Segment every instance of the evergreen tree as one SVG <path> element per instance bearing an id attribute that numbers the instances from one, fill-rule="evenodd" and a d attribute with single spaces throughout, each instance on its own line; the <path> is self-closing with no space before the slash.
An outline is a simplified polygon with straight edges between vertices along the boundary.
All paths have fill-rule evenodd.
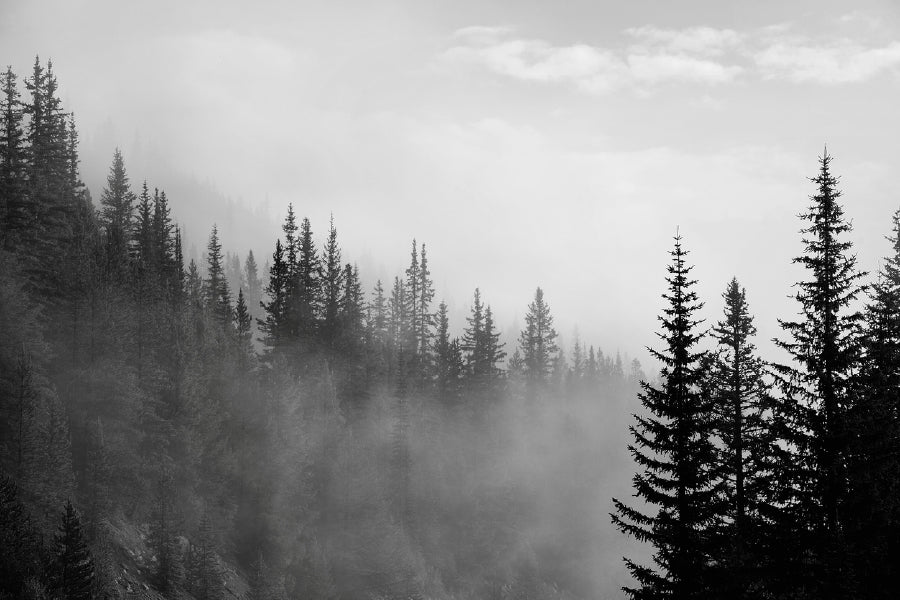
<path id="1" fill-rule="evenodd" d="M 897 565 L 900 554 L 900 412 L 897 401 L 897 393 L 900 388 L 900 210 L 893 215 L 892 235 L 888 238 L 894 251 L 886 259 L 876 282 L 870 289 L 863 338 L 863 356 L 858 394 L 848 416 L 848 427 L 852 432 L 849 444 L 849 487 L 847 535 L 853 557 L 860 598 L 893 598 L 900 595 L 900 570 Z"/>
<path id="2" fill-rule="evenodd" d="M 107 185 L 101 196 L 100 223 L 105 233 L 106 245 L 106 267 L 108 275 L 114 281 L 125 281 L 131 232 L 133 227 L 134 195 L 129 186 L 129 181 L 121 152 L 116 148 L 107 181 Z"/>
<path id="3" fill-rule="evenodd" d="M 326 348 L 333 349 L 339 334 L 339 320 L 341 292 L 344 282 L 344 273 L 341 262 L 341 251 L 337 241 L 337 231 L 332 217 L 330 225 L 329 235 L 324 248 L 324 275 L 322 283 L 323 307 L 321 330 L 321 336 Z"/>
<path id="4" fill-rule="evenodd" d="M 428 367 L 431 338 L 433 337 L 434 316 L 431 310 L 431 303 L 434 297 L 434 288 L 428 263 L 425 244 L 423 242 L 421 249 L 419 268 L 419 277 L 417 311 L 414 324 L 416 340 L 416 351 L 419 357 L 420 369 L 424 374 Z"/>
<path id="5" fill-rule="evenodd" d="M 298 331 L 300 338 L 310 345 L 318 332 L 319 322 L 323 308 L 323 267 L 314 241 L 310 221 L 305 217 L 301 223 L 299 243 L 299 255 L 298 274 L 296 282 L 296 288 L 293 292 L 293 302 L 297 313 Z"/>
<path id="6" fill-rule="evenodd" d="M 239 289 L 238 299 L 235 307 L 233 316 L 241 357 L 248 359 L 253 355 L 252 340 L 252 319 L 249 313 L 247 305 L 244 298 L 243 289 Z"/>
<path id="7" fill-rule="evenodd" d="M 23 119 L 23 109 L 16 81 L 17 79 L 11 68 L 7 68 L 0 81 L 0 247 L 10 250 L 17 244 L 13 236 L 28 226 L 30 207 L 28 203 L 26 175 L 26 150 L 24 146 Z"/>
<path id="8" fill-rule="evenodd" d="M 481 298 L 480 288 L 476 288 L 474 294 L 470 316 L 466 317 L 467 324 L 461 342 L 461 348 L 466 352 L 466 364 L 468 375 L 477 380 L 482 379 L 485 362 L 484 351 L 484 308 Z"/>
<path id="9" fill-rule="evenodd" d="M 779 322 L 788 337 L 775 342 L 793 358 L 793 364 L 775 366 L 776 381 L 781 391 L 776 416 L 787 453 L 777 470 L 780 476 L 778 504 L 781 508 L 777 530 L 785 538 L 777 547 L 792 554 L 776 560 L 784 569 L 780 576 L 784 585 L 822 599 L 848 597 L 850 589 L 843 537 L 847 491 L 848 428 L 847 414 L 853 403 L 854 376 L 859 366 L 860 348 L 858 332 L 861 316 L 852 306 L 860 291 L 859 280 L 862 274 L 857 271 L 851 243 L 847 238 L 852 226 L 844 220 L 836 178 L 831 173 L 831 157 L 826 151 L 819 160 L 820 171 L 813 181 L 817 187 L 808 210 L 800 216 L 810 224 L 801 230 L 806 252 L 793 260 L 807 270 L 808 278 L 798 283 L 795 297 L 800 305 L 800 320 Z"/>
<path id="10" fill-rule="evenodd" d="M 543 290 L 538 286 L 533 302 L 529 304 L 528 311 L 525 318 L 526 324 L 520 335 L 519 342 L 524 369 L 524 374 L 529 390 L 533 394 L 538 390 L 546 387 L 552 373 L 555 355 L 558 351 L 556 340 L 557 334 L 553 326 L 553 319 L 548 306 L 544 300 Z"/>
<path id="11" fill-rule="evenodd" d="M 207 276 L 203 287 L 206 306 L 224 328 L 232 323 L 232 312 L 230 290 L 223 270 L 221 245 L 218 238 L 217 226 L 213 225 L 207 248 Z"/>
<path id="12" fill-rule="evenodd" d="M 506 352 L 503 349 L 504 344 L 500 342 L 500 332 L 495 327 L 492 309 L 490 305 L 486 305 L 484 314 L 483 341 L 483 353 L 484 367 L 483 372 L 487 377 L 489 385 L 495 385 L 498 380 L 502 377 L 502 369 L 498 366 L 506 356 Z"/>
<path id="13" fill-rule="evenodd" d="M 446 303 L 442 301 L 439 305 L 437 316 L 437 329 L 434 343 L 435 365 L 435 381 L 438 399 L 444 402 L 456 402 L 461 395 L 461 379 L 465 370 L 462 354 L 462 347 L 458 340 L 450 339 L 448 310 Z"/>
<path id="14" fill-rule="evenodd" d="M 389 339 L 388 334 L 389 317 L 388 310 L 388 302 L 385 296 L 384 289 L 380 278 L 376 283 L 373 293 L 373 299 L 369 307 L 369 316 L 367 321 L 372 331 L 372 337 L 383 345 L 387 345 Z"/>
<path id="15" fill-rule="evenodd" d="M 58 587 L 62 597 L 68 600 L 92 600 L 93 596 L 94 576 L 94 564 L 81 525 L 80 518 L 71 501 L 67 501 L 64 508 L 56 539 L 57 554 L 56 559 L 56 570 L 58 577 Z"/>
<path id="16" fill-rule="evenodd" d="M 340 302 L 340 329 L 342 337 L 342 351 L 345 357 L 357 359 L 365 338 L 364 315 L 363 311 L 364 299 L 359 277 L 359 269 L 349 264 L 345 264 L 343 277 L 344 287 Z"/>
<path id="17" fill-rule="evenodd" d="M 267 301 L 261 301 L 260 306 L 265 311 L 265 320 L 258 320 L 259 326 L 265 337 L 261 340 L 266 346 L 267 354 L 283 346 L 285 337 L 284 327 L 289 285 L 287 264 L 284 258 L 284 250 L 279 238 L 276 242 L 272 264 L 269 270 L 269 281 L 266 288 Z"/>
<path id="18" fill-rule="evenodd" d="M 419 260 L 418 247 L 415 239 L 413 239 L 409 265 L 405 272 L 406 277 L 405 282 L 404 312 L 407 322 L 404 338 L 402 342 L 404 348 L 408 350 L 409 356 L 413 359 L 412 370 L 416 371 L 418 367 L 416 357 L 418 349 L 417 326 L 420 319 L 419 313 L 421 284 L 421 273 Z"/>
<path id="19" fill-rule="evenodd" d="M 635 415 L 636 423 L 629 429 L 635 439 L 628 449 L 640 469 L 633 478 L 635 495 L 650 505 L 646 509 L 631 507 L 614 498 L 613 523 L 624 533 L 654 547 L 654 568 L 625 559 L 626 564 L 638 587 L 624 589 L 630 597 L 643 599 L 662 598 L 694 599 L 708 597 L 710 531 L 718 516 L 715 459 L 710 401 L 697 393 L 702 376 L 699 366 L 704 353 L 695 349 L 704 334 L 697 329 L 700 323 L 693 315 L 702 307 L 693 288 L 696 282 L 689 278 L 691 268 L 685 264 L 686 251 L 682 247 L 680 237 L 676 236 L 667 278 L 668 292 L 662 296 L 668 304 L 659 318 L 662 325 L 661 339 L 666 347 L 662 350 L 648 349 L 662 364 L 659 387 L 641 381 L 642 392 L 639 396 L 646 413 Z"/>
<path id="20" fill-rule="evenodd" d="M 135 242 L 132 247 L 132 258 L 139 264 L 143 277 L 147 277 L 155 264 L 155 240 L 153 223 L 154 209 L 146 179 L 143 183 L 141 192 L 138 198 L 137 215 L 133 236 Z"/>
<path id="21" fill-rule="evenodd" d="M 259 273 L 257 264 L 252 250 L 250 250 L 245 261 L 244 268 L 244 278 L 247 284 L 246 299 L 248 310 L 251 314 L 256 314 L 256 310 L 262 298 L 262 284 Z"/>
<path id="22" fill-rule="evenodd" d="M 285 236 L 284 248 L 285 252 L 285 258 L 288 278 L 292 280 L 297 276 L 298 270 L 298 259 L 299 241 L 297 237 L 298 228 L 292 204 L 288 204 L 288 211 L 282 228 Z"/>
<path id="23" fill-rule="evenodd" d="M 723 294 L 725 302 L 724 317 L 712 330 L 720 351 L 715 355 L 713 367 L 707 375 L 714 380 L 712 394 L 717 405 L 717 432 L 721 442 L 719 467 L 725 493 L 727 523 L 724 532 L 724 553 L 720 563 L 724 570 L 721 593 L 730 598 L 759 597 L 766 567 L 761 560 L 766 550 L 761 544 L 766 533 L 767 517 L 771 513 L 769 491 L 772 487 L 773 451 L 772 427 L 769 421 L 768 390 L 763 380 L 764 368 L 762 360 L 757 357 L 752 339 L 756 331 L 747 303 L 745 291 L 734 277 Z"/>

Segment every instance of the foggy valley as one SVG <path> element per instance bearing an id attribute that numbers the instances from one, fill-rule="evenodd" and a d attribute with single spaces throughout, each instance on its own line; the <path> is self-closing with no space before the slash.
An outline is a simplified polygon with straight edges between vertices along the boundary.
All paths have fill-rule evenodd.
<path id="1" fill-rule="evenodd" d="M 900 207 L 897 89 L 900 82 L 900 10 L 887 1 L 867 0 L 852 11 L 835 1 L 735 6 L 692 0 L 675 9 L 651 3 L 532 2 L 386 3 L 135 3 L 0 0 L 0 565 L 0 599 L 289 600 L 893 599 L 900 596 Z"/>

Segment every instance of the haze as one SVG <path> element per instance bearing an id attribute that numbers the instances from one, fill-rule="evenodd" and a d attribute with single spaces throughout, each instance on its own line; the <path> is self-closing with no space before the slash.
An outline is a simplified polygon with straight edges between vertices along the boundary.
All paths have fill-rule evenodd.
<path id="1" fill-rule="evenodd" d="M 805 208 L 823 145 L 834 155 L 861 267 L 873 272 L 886 252 L 890 216 L 900 203 L 900 188 L 892 168 L 900 158 L 896 104 L 900 76 L 900 8 L 890 0 L 847 3 L 824 1 L 731 3 L 581 2 L 384 2 L 157 2 L 149 3 L 3 0 L 0 10 L 0 57 L 24 77 L 36 54 L 53 59 L 67 109 L 74 110 L 82 137 L 82 175 L 97 200 L 115 147 L 121 147 L 135 187 L 145 178 L 170 192 L 175 216 L 186 221 L 189 242 L 202 248 L 211 222 L 219 221 L 225 249 L 267 258 L 288 202 L 310 218 L 320 239 L 333 212 L 346 257 L 359 262 L 368 286 L 376 277 L 390 278 L 406 264 L 411 238 L 427 243 L 439 293 L 461 314 L 470 299 L 460 293 L 479 286 L 506 329 L 521 317 L 536 285 L 542 285 L 566 338 L 577 322 L 583 340 L 645 358 L 642 348 L 653 342 L 670 240 L 678 226 L 695 264 L 708 319 L 719 318 L 721 290 L 733 274 L 746 286 L 763 341 L 777 335 L 775 318 L 792 315 L 790 258 L 801 251 L 796 214 Z M 224 203 L 191 218 L 191 197 L 177 194 L 177 178 L 192 178 L 266 217 L 251 228 Z"/>

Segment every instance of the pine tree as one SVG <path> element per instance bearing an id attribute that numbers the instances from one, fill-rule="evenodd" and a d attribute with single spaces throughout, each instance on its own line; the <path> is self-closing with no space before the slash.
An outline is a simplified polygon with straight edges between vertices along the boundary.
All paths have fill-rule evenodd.
<path id="1" fill-rule="evenodd" d="M 439 305 L 437 316 L 437 327 L 434 344 L 435 364 L 435 381 L 438 399 L 447 403 L 453 403 L 461 397 L 461 381 L 465 368 L 462 353 L 462 346 L 459 341 L 450 338 L 448 310 L 446 303 L 442 301 Z"/>
<path id="2" fill-rule="evenodd" d="M 302 340 L 309 345 L 316 337 L 323 308 L 323 267 L 314 241 L 310 221 L 305 217 L 301 223 L 299 243 L 299 261 L 296 288 L 293 292 L 293 301 L 297 312 L 298 332 Z"/>
<path id="3" fill-rule="evenodd" d="M 388 326 L 389 322 L 388 305 L 381 279 L 377 280 L 373 293 L 373 299 L 369 307 L 369 315 L 367 321 L 371 328 L 373 338 L 385 346 L 388 344 Z"/>
<path id="4" fill-rule="evenodd" d="M 215 224 L 211 232 L 207 248 L 207 277 L 204 283 L 204 296 L 207 308 L 214 315 L 223 327 L 229 327 L 232 321 L 232 311 L 230 291 L 224 272 L 222 258 L 222 248 L 218 238 L 217 226 Z"/>
<path id="5" fill-rule="evenodd" d="M 349 264 L 345 264 L 343 280 L 344 287 L 340 301 L 340 329 L 342 338 L 341 349 L 345 357 L 357 359 L 362 348 L 365 338 L 364 316 L 363 309 L 364 299 L 359 277 L 359 269 Z"/>
<path id="6" fill-rule="evenodd" d="M 127 262 L 132 229 L 135 197 L 129 186 L 129 181 L 121 152 L 116 148 L 107 181 L 107 185 L 101 196 L 100 223 L 105 233 L 106 245 L 106 267 L 108 275 L 113 281 L 121 282 L 125 280 L 127 271 Z"/>
<path id="7" fill-rule="evenodd" d="M 195 261 L 191 258 L 185 279 L 185 292 L 186 298 L 190 306 L 197 308 L 203 307 L 204 302 L 204 297 L 203 282 L 197 265 Z"/>
<path id="8" fill-rule="evenodd" d="M 431 338 L 433 338 L 434 316 L 431 310 L 431 303 L 434 297 L 434 288 L 428 264 L 425 243 L 421 247 L 419 270 L 418 298 L 416 320 L 414 324 L 416 340 L 416 351 L 419 357 L 420 371 L 423 375 L 427 371 L 428 367 Z"/>
<path id="9" fill-rule="evenodd" d="M 500 342 L 500 332 L 495 327 L 492 309 L 490 305 L 486 305 L 484 315 L 484 325 L 482 334 L 483 340 L 483 353 L 484 367 L 483 372 L 487 378 L 489 388 L 496 386 L 497 381 L 502 377 L 502 369 L 498 366 L 506 356 L 506 352 L 503 349 L 504 344 Z"/>
<path id="10" fill-rule="evenodd" d="M 850 444 L 848 521 L 846 531 L 854 562 L 860 598 L 894 598 L 900 595 L 900 570 L 897 559 L 900 554 L 900 413 L 897 402 L 897 392 L 900 388 L 900 210 L 893 215 L 892 234 L 889 238 L 893 253 L 887 257 L 876 282 L 869 290 L 869 302 L 866 309 L 860 384 L 855 403 L 848 414 L 849 428 L 852 432 Z"/>
<path id="11" fill-rule="evenodd" d="M 723 294 L 725 302 L 724 317 L 712 330 L 720 351 L 714 356 L 709 375 L 713 381 L 713 398 L 717 406 L 717 431 L 721 444 L 719 466 L 727 505 L 721 564 L 724 569 L 721 594 L 731 598 L 758 597 L 764 577 L 762 559 L 766 549 L 761 544 L 770 511 L 768 491 L 772 488 L 773 450 L 772 428 L 769 419 L 769 393 L 763 380 L 764 364 L 757 355 L 751 338 L 757 333 L 746 301 L 746 293 L 734 277 Z"/>
<path id="12" fill-rule="evenodd" d="M 137 216 L 132 237 L 135 242 L 131 247 L 132 259 L 139 264 L 142 276 L 147 277 L 150 273 L 155 263 L 155 240 L 153 223 L 154 209 L 146 179 L 142 185 L 141 193 L 138 198 Z"/>
<path id="13" fill-rule="evenodd" d="M 406 334 L 402 342 L 404 348 L 408 350 L 408 355 L 412 360 L 412 371 L 416 371 L 418 367 L 415 357 L 418 351 L 417 327 L 419 320 L 419 310 L 421 277 L 417 241 L 413 239 L 409 265 L 405 272 L 406 277 L 405 282 L 404 312 L 407 320 Z"/>
<path id="14" fill-rule="evenodd" d="M 485 363 L 484 350 L 484 308 L 481 298 L 480 288 L 476 288 L 474 294 L 470 316 L 466 317 L 467 324 L 461 342 L 461 348 L 466 352 L 466 360 L 467 374 L 475 380 L 481 380 Z"/>
<path id="15" fill-rule="evenodd" d="M 178 237 L 175 227 L 171 219 L 171 211 L 168 205 L 168 201 L 165 191 L 154 190 L 153 198 L 152 231 L 152 258 L 155 262 L 154 269 L 157 273 L 166 274 L 170 280 L 173 276 L 175 257 L 175 242 Z M 169 288 L 169 292 L 174 291 Z"/>
<path id="16" fill-rule="evenodd" d="M 60 281 L 71 241 L 71 223 L 76 207 L 71 188 L 67 123 L 68 119 L 61 107 L 61 102 L 57 95 L 58 85 L 50 61 L 44 69 L 36 56 L 32 77 L 24 81 L 32 99 L 23 106 L 23 112 L 29 117 L 25 134 L 28 143 L 26 164 L 27 184 L 24 227 L 17 236 L 17 246 L 24 269 L 29 275 L 32 288 L 40 294 L 41 304 L 48 305 L 58 302 L 63 288 Z"/>
<path id="17" fill-rule="evenodd" d="M 393 348 L 399 352 L 409 353 L 409 348 L 406 344 L 408 340 L 408 333 L 410 329 L 410 324 L 408 316 L 406 300 L 407 296 L 406 287 L 402 279 L 396 276 L 389 301 L 389 316 L 388 329 Z"/>
<path id="18" fill-rule="evenodd" d="M 324 248 L 324 275 L 322 283 L 323 307 L 321 330 L 321 337 L 326 348 L 333 349 L 340 334 L 339 318 L 341 293 L 344 282 L 344 273 L 341 262 L 341 251 L 337 241 L 337 231 L 332 217 L 329 231 L 329 235 Z"/>
<path id="19" fill-rule="evenodd" d="M 288 302 L 288 275 L 287 264 L 284 259 L 284 250 L 279 238 L 276 243 L 271 266 L 269 270 L 269 281 L 266 288 L 267 301 L 261 301 L 260 306 L 265 311 L 265 320 L 258 320 L 259 326 L 265 337 L 261 341 L 265 343 L 267 355 L 274 350 L 282 348 L 286 337 L 284 329 L 286 307 Z"/>
<path id="20" fill-rule="evenodd" d="M 250 250 L 245 261 L 244 268 L 244 277 L 247 284 L 246 299 L 248 310 L 251 314 L 258 314 L 257 310 L 262 297 L 262 284 L 259 273 L 257 264 L 252 250 Z"/>
<path id="21" fill-rule="evenodd" d="M 56 570 L 58 577 L 57 585 L 62 597 L 68 600 L 92 600 L 93 596 L 94 574 L 94 564 L 81 525 L 80 518 L 71 501 L 66 501 L 56 537 Z"/>
<path id="22" fill-rule="evenodd" d="M 234 322 L 241 359 L 247 359 L 251 358 L 253 354 L 252 341 L 252 319 L 249 313 L 247 305 L 244 298 L 243 289 L 239 289 L 238 299 L 234 311 Z"/>
<path id="23" fill-rule="evenodd" d="M 26 150 L 24 146 L 23 119 L 23 109 L 16 81 L 16 76 L 9 67 L 0 80 L 0 148 L 0 247 L 12 250 L 16 244 L 16 234 L 28 226 L 30 209 L 27 193 L 26 170 Z"/>
<path id="24" fill-rule="evenodd" d="M 778 470 L 781 513 L 777 530 L 785 538 L 779 547 L 787 552 L 796 543 L 793 556 L 781 557 L 777 562 L 785 568 L 782 575 L 785 585 L 823 599 L 848 597 L 850 586 L 843 549 L 844 510 L 847 499 L 847 414 L 853 402 L 854 375 L 859 366 L 860 348 L 858 332 L 861 315 L 851 307 L 858 295 L 861 273 L 857 271 L 851 242 L 845 238 L 852 228 L 844 219 L 837 182 L 830 169 L 832 157 L 826 151 L 819 160 L 819 174 L 812 180 L 818 188 L 808 209 L 801 217 L 810 224 L 801 230 L 806 252 L 793 260 L 807 270 L 808 278 L 798 283 L 795 297 L 800 305 L 800 320 L 779 322 L 788 339 L 775 342 L 793 358 L 793 364 L 775 366 L 776 381 L 781 391 L 776 417 L 788 452 Z"/>
<path id="25" fill-rule="evenodd" d="M 697 329 L 700 323 L 693 315 L 702 307 L 693 288 L 696 282 L 690 279 L 690 267 L 685 264 L 686 251 L 682 248 L 680 236 L 676 236 L 667 278 L 668 290 L 663 296 L 668 305 L 659 319 L 662 324 L 660 338 L 666 346 L 663 350 L 648 349 L 662 364 L 659 387 L 641 381 L 642 392 L 639 396 L 646 413 L 635 415 L 636 423 L 629 428 L 635 440 L 628 448 L 639 468 L 633 479 L 635 494 L 649 505 L 647 509 L 630 507 L 614 498 L 615 513 L 611 515 L 613 522 L 620 531 L 654 547 L 653 567 L 638 564 L 626 558 L 626 565 L 638 586 L 624 589 L 632 599 L 675 598 L 683 600 L 707 597 L 709 544 L 710 530 L 718 516 L 715 461 L 712 426 L 711 403 L 697 392 L 702 376 L 699 366 L 705 353 L 695 349 L 704 334 Z"/>
<path id="26" fill-rule="evenodd" d="M 284 249 L 288 279 L 292 280 L 297 276 L 298 270 L 298 258 L 299 242 L 297 235 L 298 228 L 292 204 L 288 204 L 288 211 L 282 228 L 285 236 Z"/>
<path id="27" fill-rule="evenodd" d="M 544 300 L 543 291 L 539 286 L 536 290 L 533 302 L 529 304 L 528 311 L 525 318 L 526 324 L 520 335 L 519 342 L 523 363 L 525 380 L 529 390 L 532 395 L 539 390 L 546 388 L 553 370 L 554 359 L 558 349 L 556 342 L 557 333 L 553 327 L 553 319 L 548 306 Z"/>

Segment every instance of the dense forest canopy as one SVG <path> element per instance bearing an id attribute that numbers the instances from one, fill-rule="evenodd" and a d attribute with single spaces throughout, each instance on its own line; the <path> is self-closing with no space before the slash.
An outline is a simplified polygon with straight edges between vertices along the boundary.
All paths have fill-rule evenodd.
<path id="1" fill-rule="evenodd" d="M 186 259 L 178 218 L 161 183 L 133 180 L 124 155 L 114 148 L 105 186 L 94 198 L 80 179 L 77 124 L 60 99 L 54 67 L 37 59 L 26 77 L 7 69 L 0 81 L 0 434 L 0 598 L 323 598 L 479 598 L 514 599 L 619 597 L 650 598 L 894 598 L 898 592 L 900 449 L 900 211 L 890 225 L 894 252 L 877 275 L 867 275 L 856 266 L 838 178 L 827 150 L 820 156 L 807 211 L 801 214 L 803 252 L 793 260 L 805 275 L 792 290 L 799 312 L 779 324 L 781 356 L 767 361 L 758 350 L 751 300 L 772 290 L 746 291 L 737 279 L 722 283 L 721 321 L 704 323 L 698 295 L 685 241 L 677 234 L 664 281 L 658 342 L 649 349 L 660 370 L 648 376 L 637 362 L 579 339 L 561 345 L 551 308 L 552 290 L 535 288 L 516 339 L 503 341 L 490 300 L 474 288 L 465 323 L 454 324 L 433 283 L 441 252 L 413 238 L 404 270 L 366 290 L 359 268 L 342 250 L 338 221 L 314 225 L 291 205 L 267 256 L 232 253 L 213 222 L 202 259 Z"/>

